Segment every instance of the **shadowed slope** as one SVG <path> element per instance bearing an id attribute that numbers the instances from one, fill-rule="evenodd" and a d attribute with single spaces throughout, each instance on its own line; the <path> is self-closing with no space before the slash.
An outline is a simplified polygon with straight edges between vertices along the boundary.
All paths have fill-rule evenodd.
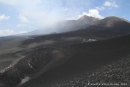
<path id="1" fill-rule="evenodd" d="M 100 68 L 100 67 L 113 62 L 119 60 L 123 57 L 128 55 L 129 53 L 130 55 L 130 35 L 127 36 L 111 39 L 95 42 L 88 43 L 84 43 L 76 44 L 60 47 L 65 50 L 71 49 L 72 50 L 73 48 L 74 55 L 64 63 L 61 65 L 51 70 L 46 72 L 41 76 L 31 81 L 30 81 L 26 84 L 21 87 L 30 87 L 28 86 L 35 87 L 49 87 L 53 85 L 58 86 L 55 84 L 59 84 L 60 87 L 61 86 L 63 85 L 60 85 L 61 82 L 65 84 L 66 84 L 72 79 L 77 78 L 77 74 L 86 73 L 92 70 L 94 70 Z M 82 78 L 84 78 L 83 76 Z"/>
<path id="2" fill-rule="evenodd" d="M 43 79 L 45 80 L 44 84 L 42 83 L 39 84 L 42 85 L 47 85 L 47 83 L 51 84 L 52 83 L 69 78 L 71 76 L 75 75 L 79 73 L 86 72 L 96 69 L 104 65 L 115 61 L 118 60 L 124 56 L 129 54 L 130 52 L 130 35 L 125 36 L 116 38 L 99 41 L 95 42 L 83 43 L 69 45 L 56 47 L 54 48 L 38 48 L 33 50 L 22 58 L 17 60 L 14 64 L 4 70 L 0 72 L 0 85 L 6 86 L 17 85 L 22 84 L 24 79 L 28 77 L 28 80 L 35 78 L 43 74 L 42 76 L 27 83 L 24 87 L 28 87 L 28 85 L 32 87 L 36 87 L 32 84 L 34 83 L 38 85 L 40 80 Z M 36 86 L 38 87 L 40 87 L 40 86 Z"/>

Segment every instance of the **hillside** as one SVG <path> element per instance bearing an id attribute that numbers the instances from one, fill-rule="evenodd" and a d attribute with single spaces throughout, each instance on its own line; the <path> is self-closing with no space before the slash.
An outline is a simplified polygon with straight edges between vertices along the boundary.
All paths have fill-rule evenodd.
<path id="1" fill-rule="evenodd" d="M 45 34 L 45 33 L 44 29 L 45 30 L 47 31 L 49 28 L 50 32 L 50 33 L 55 32 L 60 33 L 65 32 L 78 30 L 82 29 L 86 28 L 84 29 L 89 29 L 89 27 L 93 27 L 97 26 L 106 28 L 110 28 L 114 29 L 119 28 L 119 30 L 117 30 L 117 32 L 121 32 L 120 29 L 124 29 L 124 27 L 126 31 L 129 32 L 130 22 L 125 19 L 114 16 L 110 16 L 103 19 L 99 19 L 97 18 L 84 15 L 82 17 L 76 20 L 68 20 L 61 22 L 59 22 L 54 26 L 43 29 L 38 29 L 27 34 L 31 35 L 44 34 Z M 125 33 L 124 34 L 125 36 Z"/>
<path id="2" fill-rule="evenodd" d="M 124 67 L 127 66 L 129 66 L 130 44 L 129 46 L 130 40 L 130 35 L 128 35 L 126 36 L 120 37 L 112 39 L 104 40 L 95 42 L 85 43 L 75 44 L 67 46 L 63 46 L 63 49 L 66 50 L 73 49 L 76 54 L 74 55 L 68 60 L 64 63 L 58 67 L 54 68 L 54 69 L 47 72 L 38 78 L 33 80 L 22 86 L 20 87 L 29 87 L 27 86 L 35 87 L 37 84 L 37 87 L 45 86 L 46 87 L 55 86 L 53 87 L 62 86 L 66 87 L 73 86 L 84 86 L 88 84 L 88 81 L 92 83 L 115 83 L 120 83 L 120 82 L 130 84 L 129 77 L 125 78 L 130 72 L 128 71 L 128 67 Z M 128 86 L 129 85 L 125 86 L 128 87 Z"/>
<path id="3" fill-rule="evenodd" d="M 124 60 L 126 62 L 125 58 L 129 58 L 130 52 L 130 44 L 129 46 L 130 40 L 130 35 L 126 35 L 126 36 L 119 37 L 111 39 L 103 40 L 95 42 L 83 43 L 74 44 L 62 46 L 45 48 L 40 48 L 34 49 L 27 53 L 21 54 L 25 57 L 17 62 L 14 66 L 19 74 L 20 75 L 36 76 L 43 71 L 45 72 L 40 77 L 33 79 L 26 83 L 22 86 L 20 87 L 30 87 L 28 86 L 35 87 L 39 87 L 43 86 L 48 87 L 52 86 L 52 85 L 56 87 L 57 85 L 62 86 L 74 86 L 79 85 L 83 86 L 86 85 L 88 80 L 92 82 L 99 82 L 103 83 L 105 77 L 101 77 L 100 70 L 101 70 L 105 73 L 103 66 L 104 67 L 108 65 L 113 65 L 112 67 L 116 66 L 116 62 Z M 115 74 L 115 77 L 111 76 L 112 80 L 109 80 L 109 76 L 105 81 L 108 83 L 112 82 L 110 81 L 117 82 L 124 82 L 127 80 L 127 84 L 130 81 L 126 78 L 125 80 L 124 76 L 126 76 L 129 72 L 125 74 L 124 75 L 123 73 L 119 80 Z M 8 70 L 12 72 L 13 73 L 6 74 L 5 75 L 13 77 L 13 75 L 16 75 L 16 77 L 12 78 L 15 80 L 10 80 L 9 81 L 5 78 L 5 81 L 9 83 L 11 81 L 12 83 L 12 81 L 16 82 L 15 78 L 17 78 L 16 74 L 12 74 L 16 72 L 15 71 L 11 71 L 14 69 L 12 67 Z M 28 65 L 28 61 L 33 61 L 30 63 L 34 65 L 32 66 L 35 66 L 35 70 L 31 69 Z M 95 72 L 97 76 L 97 79 L 92 79 L 96 77 L 91 75 L 91 72 Z M 120 67 L 127 66 L 128 62 L 124 66 L 125 62 L 123 63 L 123 65 L 117 66 L 119 69 L 123 69 Z M 113 75 L 115 71 L 112 71 L 111 74 Z M 125 71 L 128 69 L 124 67 Z M 80 83 L 80 82 L 85 81 L 84 83 Z M 108 72 L 110 72 L 110 69 L 108 69 Z M 4 80 L 0 79 L 0 81 L 4 81 Z M 126 72 L 120 71 L 124 73 Z M 37 73 L 39 73 L 38 74 L 34 74 Z"/>

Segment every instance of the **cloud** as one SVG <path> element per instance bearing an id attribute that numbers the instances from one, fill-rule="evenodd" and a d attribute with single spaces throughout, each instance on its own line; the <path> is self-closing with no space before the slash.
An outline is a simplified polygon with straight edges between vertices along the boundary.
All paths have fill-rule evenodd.
<path id="1" fill-rule="evenodd" d="M 16 24 L 15 23 L 15 27 L 17 24 L 17 28 L 26 26 L 27 28 L 31 27 L 30 30 L 28 29 L 29 32 L 32 28 L 33 30 L 36 29 L 40 28 L 44 29 L 49 26 L 51 26 L 55 24 L 60 21 L 70 19 L 77 19 L 77 16 L 83 12 L 87 11 L 86 10 L 91 8 L 92 6 L 93 1 L 91 0 L 60 0 L 0 0 L 0 3 L 3 3 L 6 7 L 8 4 L 10 8 L 11 7 L 13 13 L 12 14 L 17 16 L 19 18 L 15 20 L 20 20 L 20 22 Z M 51 33 L 51 30 L 48 30 L 48 32 L 50 31 Z M 45 32 L 46 34 L 46 29 Z"/>
<path id="2" fill-rule="evenodd" d="M 88 13 L 84 12 L 80 15 L 77 17 L 79 18 L 83 16 L 84 15 L 95 17 L 98 18 L 102 18 L 100 19 L 104 18 L 104 17 L 100 15 L 98 10 L 96 9 L 90 9 Z"/>
<path id="3" fill-rule="evenodd" d="M 17 27 L 23 27 L 27 26 L 27 24 L 17 24 Z"/>
<path id="4" fill-rule="evenodd" d="M 0 0 L 0 3 L 12 5 L 14 9 L 15 10 L 16 10 L 19 15 L 17 16 L 21 16 L 18 18 L 22 21 L 20 22 L 26 22 L 30 21 L 28 22 L 33 26 L 39 27 L 39 28 L 52 25 L 59 21 L 69 19 L 73 17 L 74 18 L 76 18 L 78 14 L 79 15 L 84 10 L 90 7 L 92 2 L 91 0 L 75 0 L 77 1 L 73 0 Z M 85 5 L 85 9 L 84 8 Z"/>
<path id="5" fill-rule="evenodd" d="M 13 30 L 0 30 L 0 36 L 5 36 L 17 34 L 26 33 L 26 31 L 21 31 L 17 32 Z"/>
<path id="6" fill-rule="evenodd" d="M 102 6 L 103 7 L 96 7 L 97 10 L 104 10 L 106 8 Z"/>
<path id="7" fill-rule="evenodd" d="M 19 2 L 19 0 L 0 0 L 1 3 L 4 3 L 13 5 Z"/>
<path id="8" fill-rule="evenodd" d="M 18 5 L 25 4 L 26 1 L 27 3 L 30 2 L 30 4 L 33 3 L 40 3 L 42 1 L 40 0 L 0 0 L 0 3 L 8 4 L 13 5 Z"/>
<path id="9" fill-rule="evenodd" d="M 26 23 L 30 22 L 29 21 L 27 18 L 21 15 L 19 15 L 19 17 L 17 18 L 19 18 L 21 22 Z"/>
<path id="10" fill-rule="evenodd" d="M 109 7 L 119 7 L 116 3 L 116 2 L 105 1 L 103 5 Z"/>
<path id="11" fill-rule="evenodd" d="M 10 18 L 10 16 L 6 16 L 3 14 L 1 15 L 0 16 L 0 21 L 5 20 L 11 19 Z"/>

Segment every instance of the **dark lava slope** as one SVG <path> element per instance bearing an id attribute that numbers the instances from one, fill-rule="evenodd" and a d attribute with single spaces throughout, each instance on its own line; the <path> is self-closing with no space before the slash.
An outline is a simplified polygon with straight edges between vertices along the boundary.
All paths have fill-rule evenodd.
<path id="1" fill-rule="evenodd" d="M 102 83 L 120 83 L 118 82 L 127 83 L 127 85 L 126 87 L 128 87 L 128 83 L 130 83 L 130 79 L 129 76 L 126 78 L 125 78 L 127 75 L 130 75 L 130 72 L 128 68 L 130 60 L 128 55 L 130 55 L 130 35 L 125 36 L 115 38 L 95 42 L 83 43 L 69 45 L 53 48 L 55 49 L 59 48 L 64 50 L 64 52 L 62 50 L 63 53 L 66 51 L 72 53 L 71 57 L 62 64 L 44 73 L 40 76 L 26 83 L 19 87 L 84 87 L 82 86 L 91 87 L 87 85 L 89 83 L 87 82 L 97 83 L 95 82 Z M 106 86 L 109 87 L 116 87 L 114 86 Z M 67 57 L 69 57 L 69 55 L 64 55 Z M 125 86 L 117 86 L 119 87 L 123 87 Z M 41 49 L 37 50 L 40 51 L 40 50 Z M 33 53 L 32 56 L 34 55 Z"/>

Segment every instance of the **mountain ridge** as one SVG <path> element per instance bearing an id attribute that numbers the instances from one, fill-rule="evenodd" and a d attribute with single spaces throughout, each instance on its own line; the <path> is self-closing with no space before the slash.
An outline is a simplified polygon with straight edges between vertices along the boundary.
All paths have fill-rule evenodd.
<path id="1" fill-rule="evenodd" d="M 38 29 L 33 31 L 29 33 L 26 34 L 30 35 L 45 34 L 45 32 L 44 34 L 45 30 L 49 30 L 51 31 L 50 33 L 54 32 L 59 33 L 67 32 L 69 31 L 73 31 L 81 29 L 90 27 L 91 26 L 95 26 L 93 25 L 104 27 L 114 27 L 121 26 L 123 24 L 127 24 L 125 25 L 130 26 L 130 22 L 128 20 L 114 16 L 109 16 L 102 19 L 97 18 L 89 16 L 83 15 L 83 16 L 76 20 L 67 20 L 63 22 L 61 22 L 54 26 L 49 28 L 42 29 Z"/>

